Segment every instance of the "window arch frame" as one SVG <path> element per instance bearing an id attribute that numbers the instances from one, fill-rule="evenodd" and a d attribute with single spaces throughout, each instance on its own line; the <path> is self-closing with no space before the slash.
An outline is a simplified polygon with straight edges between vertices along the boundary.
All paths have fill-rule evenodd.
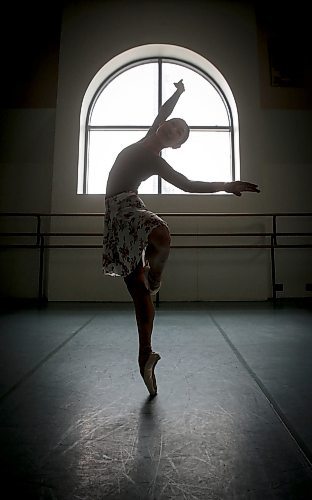
<path id="1" fill-rule="evenodd" d="M 111 82 L 124 72 L 139 65 L 158 62 L 158 111 L 162 103 L 162 74 L 161 67 L 163 63 L 171 63 L 180 65 L 196 72 L 211 84 L 218 93 L 222 100 L 228 117 L 229 122 L 229 126 L 220 126 L 190 125 L 190 130 L 220 130 L 230 132 L 231 166 L 231 172 L 232 180 L 237 180 L 239 177 L 240 163 L 239 146 L 239 130 L 237 109 L 233 94 L 227 82 L 217 68 L 216 68 L 207 60 L 195 53 L 181 47 L 173 46 L 168 46 L 152 45 L 150 46 L 141 46 L 121 54 L 113 59 L 116 60 L 130 52 L 151 47 L 161 47 L 178 49 L 196 56 L 209 67 L 214 70 L 209 72 L 200 65 L 175 54 L 160 54 L 162 51 L 157 54 L 144 55 L 143 57 L 135 57 L 116 66 L 113 71 L 107 72 L 105 78 L 100 79 L 102 71 L 100 70 L 89 85 L 82 104 L 80 119 L 79 153 L 78 166 L 78 180 L 77 193 L 91 195 L 87 191 L 87 187 L 89 171 L 88 152 L 89 154 L 89 132 L 93 130 L 138 130 L 147 131 L 151 124 L 147 125 L 105 125 L 101 126 L 90 125 L 90 118 L 95 105 L 99 96 Z M 161 194 L 161 179 L 158 178 L 158 194 Z M 107 68 L 108 62 L 102 69 Z"/>

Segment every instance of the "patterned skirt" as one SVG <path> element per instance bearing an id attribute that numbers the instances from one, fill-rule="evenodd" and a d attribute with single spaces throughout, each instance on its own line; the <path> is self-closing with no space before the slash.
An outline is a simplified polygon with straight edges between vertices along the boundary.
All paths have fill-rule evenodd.
<path id="1" fill-rule="evenodd" d="M 135 192 L 124 192 L 106 199 L 105 204 L 106 209 L 104 221 L 103 252 L 103 272 L 108 275 L 125 277 L 133 272 L 143 258 L 146 247 L 147 247 L 149 234 L 155 228 L 162 225 L 168 228 L 168 224 L 158 216 L 152 212 L 147 210 L 143 202 Z"/>

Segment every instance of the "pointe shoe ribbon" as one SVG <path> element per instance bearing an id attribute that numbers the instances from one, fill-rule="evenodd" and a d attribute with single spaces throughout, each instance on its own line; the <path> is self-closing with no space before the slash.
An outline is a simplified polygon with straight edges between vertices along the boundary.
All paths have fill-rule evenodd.
<path id="1" fill-rule="evenodd" d="M 152 295 L 156 295 L 160 289 L 161 287 L 161 282 L 159 282 L 155 288 L 151 287 L 149 279 L 150 266 L 145 266 L 144 268 L 143 275 L 143 279 L 145 286 L 150 293 Z"/>

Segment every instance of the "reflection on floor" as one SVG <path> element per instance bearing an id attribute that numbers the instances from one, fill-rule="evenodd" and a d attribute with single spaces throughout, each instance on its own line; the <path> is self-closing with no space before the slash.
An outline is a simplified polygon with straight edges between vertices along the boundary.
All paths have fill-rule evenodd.
<path id="1" fill-rule="evenodd" d="M 125 499 L 149 499 L 260 500 L 279 499 L 312 500 L 312 309 L 306 303 L 285 303 L 275 306 L 265 303 L 163 303 L 156 313 L 153 348 L 162 355 L 156 370 L 159 395 L 150 401 L 137 367 L 137 338 L 134 314 L 130 304 L 95 304 L 51 303 L 42 308 L 31 307 L 3 308 L 0 318 L 1 335 L 0 430 L 2 488 L 7 487 L 5 499 L 18 498 L 70 500 Z"/>

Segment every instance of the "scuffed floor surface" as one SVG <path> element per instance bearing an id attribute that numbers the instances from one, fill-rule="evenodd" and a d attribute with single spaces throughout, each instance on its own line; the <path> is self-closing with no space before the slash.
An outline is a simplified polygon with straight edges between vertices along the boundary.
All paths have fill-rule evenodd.
<path id="1" fill-rule="evenodd" d="M 0 317 L 1 338 L 0 401 L 1 497 L 5 500 L 13 498 L 51 500 L 145 499 L 262 500 L 312 500 L 312 494 L 312 311 L 307 304 L 290 303 L 274 307 L 269 303 L 204 303 L 162 304 L 156 312 L 153 347 L 162 357 L 156 368 L 159 395 L 150 401 L 138 370 L 136 325 L 131 304 L 50 304 L 45 307 L 3 308 Z"/>

